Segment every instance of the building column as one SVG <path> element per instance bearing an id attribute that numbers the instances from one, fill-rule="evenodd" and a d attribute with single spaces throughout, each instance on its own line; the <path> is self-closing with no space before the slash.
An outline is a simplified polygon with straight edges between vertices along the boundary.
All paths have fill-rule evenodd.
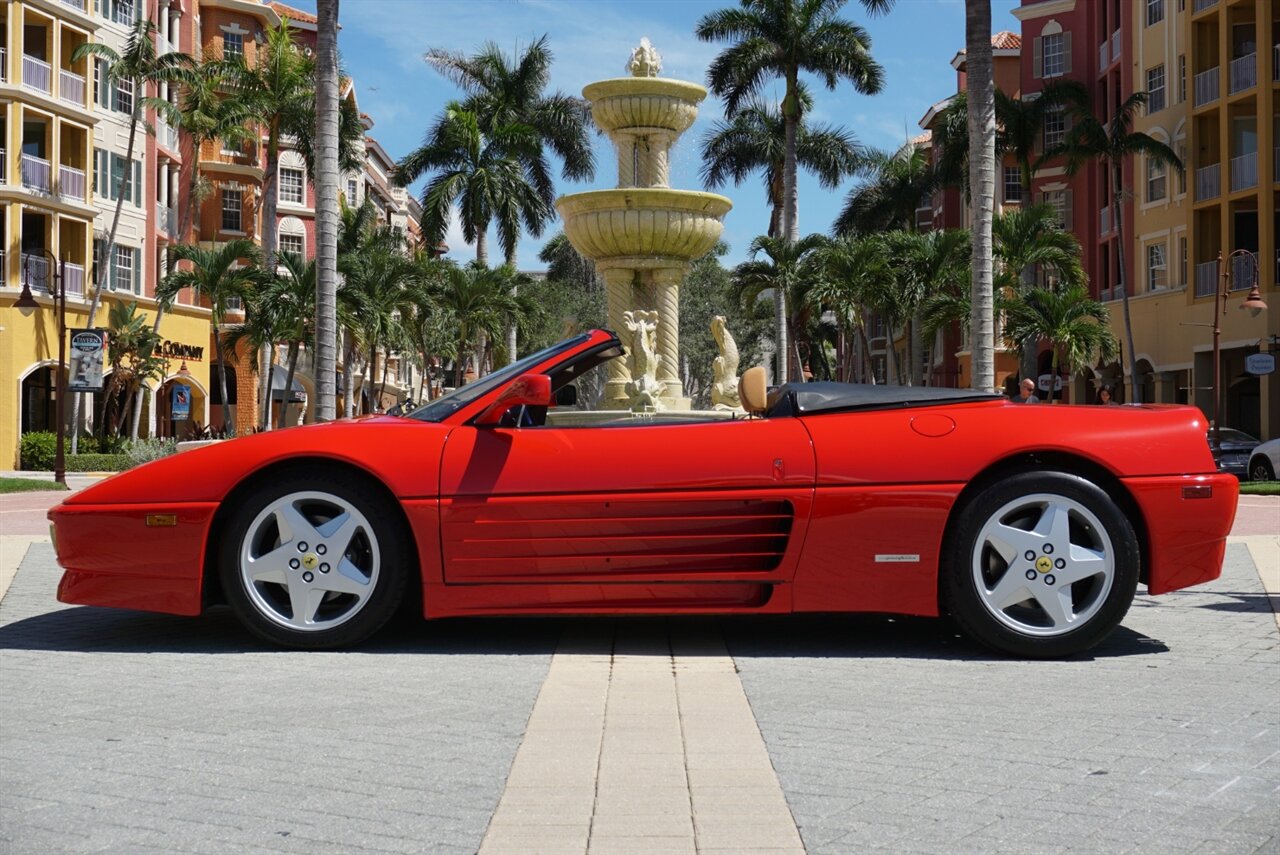
<path id="1" fill-rule="evenodd" d="M 656 378 L 664 384 L 663 400 L 673 409 L 689 409 L 690 403 L 683 394 L 679 357 L 679 288 L 686 267 L 682 266 L 659 268 L 652 271 L 652 280 L 655 293 L 655 302 L 659 317 L 657 333 L 658 350 L 661 357 Z"/>
<path id="2" fill-rule="evenodd" d="M 607 321 L 610 328 L 622 338 L 626 329 L 622 315 L 631 308 L 635 270 L 612 267 L 599 271 L 606 284 Z M 631 379 L 627 355 L 612 360 L 607 364 L 608 376 L 603 404 L 605 409 L 628 409 L 627 385 Z"/>

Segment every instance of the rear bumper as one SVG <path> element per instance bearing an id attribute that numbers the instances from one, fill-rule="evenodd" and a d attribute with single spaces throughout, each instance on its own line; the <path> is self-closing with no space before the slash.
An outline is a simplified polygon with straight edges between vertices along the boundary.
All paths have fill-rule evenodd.
<path id="1" fill-rule="evenodd" d="M 1148 559 L 1148 589 L 1150 594 L 1161 594 L 1210 581 L 1220 576 L 1227 537 L 1235 517 L 1239 485 L 1235 475 L 1219 474 L 1168 476 L 1123 479 L 1124 483 L 1137 503 L 1146 525 L 1146 543 Z M 1210 488 L 1210 496 L 1191 497 L 1204 490 L 1187 492 L 1187 487 Z"/>
<path id="2" fill-rule="evenodd" d="M 142 505 L 69 505 L 64 503 L 50 510 L 57 559 L 64 572 L 58 586 L 57 599 L 63 603 L 125 608 L 185 615 L 198 615 L 202 610 L 202 572 L 206 538 L 217 504 L 201 503 Z M 173 515 L 175 525 L 147 526 L 148 515 Z"/>

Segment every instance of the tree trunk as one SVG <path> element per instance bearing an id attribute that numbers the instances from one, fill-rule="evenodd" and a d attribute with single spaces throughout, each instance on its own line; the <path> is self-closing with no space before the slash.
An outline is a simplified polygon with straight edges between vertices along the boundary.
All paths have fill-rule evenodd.
<path id="1" fill-rule="evenodd" d="M 343 410 L 345 418 L 352 418 L 354 414 L 355 378 L 354 380 L 355 346 L 353 334 L 349 330 L 344 332 L 344 358 L 343 389 L 344 405 Z"/>
<path id="2" fill-rule="evenodd" d="M 223 431 L 224 435 L 235 436 L 236 432 L 234 423 L 231 419 L 230 408 L 228 401 L 228 392 L 226 380 L 224 350 L 219 325 L 213 324 L 213 330 L 215 345 L 219 368 L 219 376 L 221 399 L 221 406 L 224 420 Z"/>
<path id="3" fill-rule="evenodd" d="M 990 0 L 966 0 L 966 60 L 969 146 L 969 173 L 972 243 L 971 300 L 971 388 L 990 391 L 995 388 L 992 226 L 995 186 L 995 108 L 992 75 L 991 8 Z"/>
<path id="4" fill-rule="evenodd" d="M 886 385 L 896 386 L 900 385 L 899 368 L 897 361 L 896 349 L 894 345 L 894 325 L 886 322 Z"/>
<path id="5" fill-rule="evenodd" d="M 316 421 L 330 421 L 336 416 L 336 360 L 337 338 L 336 296 L 337 286 L 337 239 L 340 218 L 338 152 L 339 125 L 337 35 L 340 0 L 317 0 L 318 27 L 316 77 L 317 150 L 316 171 L 316 260 L 317 264 L 316 335 Z"/>
<path id="6" fill-rule="evenodd" d="M 361 404 L 360 410 L 363 410 L 363 401 L 367 399 L 370 404 L 371 411 L 374 409 L 372 396 L 369 394 L 371 385 L 371 377 L 376 370 L 377 362 L 378 342 L 376 336 L 372 342 L 369 351 L 369 357 L 365 369 L 362 373 L 361 390 L 360 396 Z"/>
<path id="7" fill-rule="evenodd" d="M 476 253 L 476 258 L 478 263 L 483 267 L 487 269 L 488 265 L 487 238 L 487 223 L 483 227 L 477 224 Z"/>
<path id="8" fill-rule="evenodd" d="M 785 138 L 783 174 L 783 199 L 782 232 L 788 243 L 795 243 L 798 238 L 798 199 L 796 183 L 797 159 L 797 135 L 800 113 L 797 72 L 789 69 L 787 76 L 786 93 L 782 107 Z M 777 351 L 779 382 L 786 382 L 799 371 L 798 366 L 789 370 L 789 352 L 786 296 L 779 290 L 775 290 L 775 306 L 778 338 Z"/>
<path id="9" fill-rule="evenodd" d="M 861 347 L 863 359 L 863 364 L 864 378 L 866 382 L 872 385 L 876 384 L 871 346 L 866 331 L 866 318 L 865 315 L 859 319 L 858 328 L 858 332 L 861 343 Z"/>
<path id="10" fill-rule="evenodd" d="M 125 196 L 129 193 L 133 172 L 132 164 L 137 130 L 141 119 L 142 101 L 145 89 L 136 79 L 131 81 L 134 85 L 135 96 L 130 118 L 124 170 L 110 226 L 99 262 L 93 266 L 93 295 L 85 324 L 86 328 L 93 328 L 103 291 L 102 270 L 104 263 L 109 275 Z M 72 407 L 71 422 L 71 454 L 77 454 L 81 411 L 83 402 L 88 393 L 71 394 Z M 105 184 L 110 187 L 111 177 L 108 173 Z"/>
<path id="11" fill-rule="evenodd" d="M 517 320 L 513 318 L 507 330 L 507 365 L 517 361 L 518 329 Z M 517 253 L 514 248 L 505 258 L 505 264 L 510 267 L 513 274 L 517 273 Z M 511 295 L 514 299 L 518 293 L 518 276 L 513 276 Z"/>
<path id="12" fill-rule="evenodd" d="M 1131 394 L 1126 400 L 1135 403 L 1141 403 L 1141 397 L 1138 391 L 1138 377 L 1136 369 L 1136 353 L 1131 322 L 1129 291 L 1126 278 L 1124 246 L 1122 174 L 1120 163 L 1116 162 L 1112 166 L 1114 195 L 1113 208 L 1118 239 L 1116 242 L 1118 267 L 1118 280 L 1121 290 L 1126 343 L 1128 351 L 1128 364 Z"/>
<path id="13" fill-rule="evenodd" d="M 264 376 L 262 386 L 262 403 L 263 411 L 260 423 L 260 430 L 265 431 L 270 429 L 271 423 L 272 398 L 274 377 L 275 353 L 275 345 L 267 345 L 262 348 L 265 363 Z"/>
<path id="14" fill-rule="evenodd" d="M 283 429 L 288 426 L 287 417 L 291 393 L 292 384 L 294 379 L 296 366 L 299 357 L 300 347 L 297 341 L 290 343 L 289 349 L 287 375 L 285 385 L 285 391 L 278 422 L 278 428 Z"/>
<path id="15" fill-rule="evenodd" d="M 378 404 L 375 408 L 375 411 L 382 411 L 382 397 L 385 391 L 387 381 L 387 377 L 389 369 L 389 355 L 384 354 L 382 369 L 382 374 L 380 387 L 378 393 Z"/>
<path id="16" fill-rule="evenodd" d="M 1051 375 L 1049 384 L 1048 395 L 1050 404 L 1055 404 L 1058 400 L 1054 395 L 1058 374 L 1058 351 L 1056 346 L 1052 347 L 1051 366 Z"/>
<path id="17" fill-rule="evenodd" d="M 144 401 L 144 395 L 149 394 L 150 390 L 145 383 L 141 383 L 138 389 L 135 390 L 132 407 L 131 440 L 136 442 L 139 437 L 139 426 L 142 408 Z"/>

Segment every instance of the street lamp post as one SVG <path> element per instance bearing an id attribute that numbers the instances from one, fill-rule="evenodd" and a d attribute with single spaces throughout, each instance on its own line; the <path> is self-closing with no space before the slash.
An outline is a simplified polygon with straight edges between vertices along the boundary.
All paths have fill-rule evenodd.
<path id="1" fill-rule="evenodd" d="M 66 310 L 65 259 L 60 260 L 45 248 L 41 253 L 53 262 L 49 275 L 54 277 L 56 287 L 48 289 L 57 310 L 58 332 L 58 360 L 56 417 L 55 482 L 66 485 L 65 456 L 65 431 L 66 365 L 65 346 L 66 331 L 65 314 Z M 20 310 L 34 309 L 39 305 L 32 295 L 30 285 L 30 253 L 24 253 L 24 276 L 23 291 L 14 306 Z"/>
<path id="2" fill-rule="evenodd" d="M 1218 274 L 1213 325 L 1213 379 L 1214 415 L 1213 428 L 1215 455 L 1221 457 L 1220 431 L 1222 404 L 1222 392 L 1220 360 L 1221 317 L 1225 314 L 1226 304 L 1230 294 L 1231 260 L 1238 256 L 1247 258 L 1252 262 L 1253 274 L 1252 287 L 1240 308 L 1249 310 L 1255 315 L 1268 307 L 1261 297 L 1258 284 L 1259 268 L 1256 254 L 1246 249 L 1237 249 L 1224 256 L 1220 250 L 1217 258 Z"/>

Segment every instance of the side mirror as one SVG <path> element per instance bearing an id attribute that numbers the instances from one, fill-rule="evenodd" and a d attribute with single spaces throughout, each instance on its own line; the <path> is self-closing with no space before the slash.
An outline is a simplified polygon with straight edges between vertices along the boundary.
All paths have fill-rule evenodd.
<path id="1" fill-rule="evenodd" d="M 494 426 L 499 425 L 505 413 L 513 407 L 522 406 L 551 406 L 554 401 L 551 389 L 551 381 L 549 375 L 535 374 L 524 374 L 513 381 L 499 396 L 496 401 L 475 420 L 476 426 Z"/>

